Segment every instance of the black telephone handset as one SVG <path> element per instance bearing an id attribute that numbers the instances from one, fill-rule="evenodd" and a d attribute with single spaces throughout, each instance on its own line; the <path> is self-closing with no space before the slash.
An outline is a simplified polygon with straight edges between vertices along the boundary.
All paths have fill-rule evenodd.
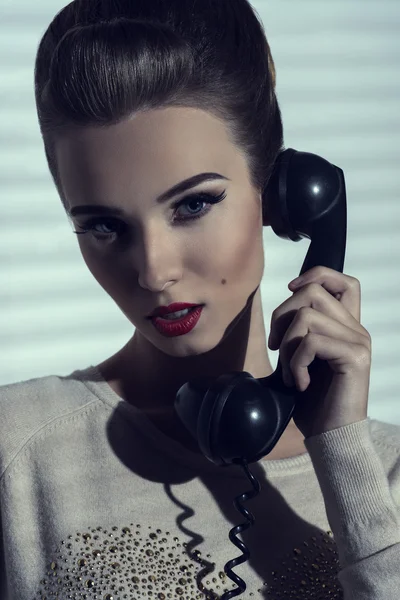
<path id="1" fill-rule="evenodd" d="M 224 568 L 226 575 L 237 584 L 238 588 L 224 593 L 220 600 L 227 600 L 242 593 L 246 588 L 245 582 L 231 569 L 249 559 L 250 552 L 237 534 L 254 524 L 254 516 L 241 504 L 259 494 L 261 486 L 249 469 L 248 464 L 258 461 L 272 451 L 292 418 L 296 403 L 302 393 L 295 388 L 289 388 L 283 383 L 281 362 L 279 358 L 276 370 L 269 376 L 257 379 L 247 372 L 233 372 L 219 376 L 212 381 L 200 380 L 187 382 L 178 390 L 174 404 L 176 413 L 198 444 L 201 451 L 211 462 L 221 466 L 236 464 L 242 466 L 254 489 L 235 498 L 234 506 L 248 521 L 230 529 L 229 539 L 242 551 L 243 555 L 227 562 Z M 274 232 L 282 238 L 297 241 L 305 237 L 311 240 L 306 257 L 301 268 L 300 275 L 319 264 L 343 273 L 346 246 L 347 220 L 346 191 L 343 171 L 318 155 L 288 149 L 280 153 L 275 163 L 273 173 L 268 184 L 268 218 Z M 310 380 L 320 360 L 316 357 L 309 367 Z"/>
<path id="2" fill-rule="evenodd" d="M 292 418 L 296 402 L 302 393 L 295 388 L 289 388 L 283 383 L 281 362 L 279 358 L 275 372 L 264 378 L 256 379 L 247 372 L 233 372 L 219 376 L 210 384 L 200 381 L 187 382 L 178 390 L 175 402 L 175 410 L 183 423 L 196 440 L 202 453 L 211 461 L 218 465 L 253 463 L 270 453 L 277 443 Z M 280 153 L 268 185 L 269 221 L 274 232 L 282 238 L 298 241 L 305 236 L 311 240 L 306 257 L 301 268 L 300 275 L 317 265 L 325 266 L 343 273 L 346 243 L 347 221 L 346 193 L 343 171 L 318 155 L 296 151 L 290 148 Z M 311 380 L 314 366 L 320 359 L 315 358 L 309 367 Z"/>

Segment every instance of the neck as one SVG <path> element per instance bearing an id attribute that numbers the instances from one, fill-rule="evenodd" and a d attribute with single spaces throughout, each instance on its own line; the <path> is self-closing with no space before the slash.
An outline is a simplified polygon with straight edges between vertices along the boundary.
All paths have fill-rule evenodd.
<path id="1" fill-rule="evenodd" d="M 267 350 L 260 292 L 257 288 L 251 307 L 240 316 L 220 344 L 213 350 L 200 356 L 177 358 L 165 355 L 143 338 L 137 330 L 129 343 L 116 354 L 99 365 L 103 377 L 120 397 L 140 408 L 165 435 L 180 442 L 189 449 L 195 452 L 200 452 L 198 445 L 177 417 L 174 406 L 177 391 L 185 382 L 200 377 L 214 377 L 233 371 L 246 371 L 256 378 L 265 377 L 273 373 Z M 262 460 L 280 459 L 305 453 L 303 437 L 292 419 L 273 451 Z"/>
<path id="2" fill-rule="evenodd" d="M 136 330 L 133 337 L 121 351 L 121 370 L 130 389 L 135 390 L 135 404 L 139 401 L 143 410 L 153 414 L 165 412 L 172 409 L 177 391 L 187 381 L 201 377 L 205 379 L 217 377 L 222 374 L 234 371 L 248 371 L 253 377 L 260 378 L 269 375 L 273 372 L 269 359 L 267 350 L 260 289 L 258 287 L 245 308 L 231 325 L 220 344 L 212 350 L 200 355 L 181 358 L 172 357 L 160 351 Z M 128 367 L 134 364 L 134 370 Z"/>

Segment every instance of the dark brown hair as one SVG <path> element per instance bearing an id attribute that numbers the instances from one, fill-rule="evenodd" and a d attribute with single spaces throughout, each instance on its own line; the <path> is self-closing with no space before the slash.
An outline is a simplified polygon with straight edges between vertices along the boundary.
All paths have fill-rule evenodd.
<path id="1" fill-rule="evenodd" d="M 58 173 L 54 150 L 55 140 L 64 133 L 87 126 L 104 127 L 118 123 L 141 111 L 170 106 L 194 107 L 210 112 L 227 126 L 232 141 L 246 157 L 252 184 L 257 190 L 264 192 L 277 154 L 284 148 L 281 116 L 275 93 L 275 69 L 261 20 L 247 0 L 74 0 L 57 13 L 45 32 L 39 44 L 35 62 L 35 97 L 39 123 L 49 168 L 65 209 L 67 208 Z"/>

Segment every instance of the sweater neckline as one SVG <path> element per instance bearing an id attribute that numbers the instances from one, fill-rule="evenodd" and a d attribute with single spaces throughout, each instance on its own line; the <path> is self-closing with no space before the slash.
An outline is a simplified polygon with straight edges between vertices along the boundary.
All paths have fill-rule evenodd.
<path id="1" fill-rule="evenodd" d="M 86 386 L 97 398 L 110 407 L 121 411 L 129 420 L 140 424 L 141 431 L 145 433 L 159 449 L 171 455 L 174 459 L 190 468 L 203 472 L 213 473 L 219 476 L 223 474 L 233 477 L 247 478 L 242 468 L 235 465 L 223 467 L 214 464 L 204 456 L 189 450 L 177 441 L 169 437 L 156 427 L 153 423 L 141 410 L 118 395 L 104 378 L 97 366 L 91 365 L 87 368 L 75 370 L 72 374 Z M 267 478 L 271 476 L 283 476 L 301 474 L 313 468 L 310 454 L 306 452 L 298 456 L 272 460 L 261 460 L 256 463 L 263 469 Z"/>

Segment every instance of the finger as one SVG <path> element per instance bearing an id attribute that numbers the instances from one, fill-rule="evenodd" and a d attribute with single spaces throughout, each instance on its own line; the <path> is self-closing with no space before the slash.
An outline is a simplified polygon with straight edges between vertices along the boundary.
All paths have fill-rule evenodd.
<path id="1" fill-rule="evenodd" d="M 327 361 L 333 372 L 344 375 L 357 371 L 364 372 L 370 368 L 370 354 L 367 348 L 362 344 L 349 342 L 339 339 L 335 339 L 316 333 L 310 333 L 305 336 L 295 352 L 290 362 L 290 369 L 298 387 L 302 392 L 306 389 L 310 382 L 310 376 L 308 371 L 308 367 L 316 357 Z"/>
<path id="2" fill-rule="evenodd" d="M 334 297 L 334 299 L 338 299 L 345 309 L 360 323 L 361 301 L 361 286 L 358 279 L 329 268 L 321 266 L 318 266 L 311 269 L 302 275 L 300 283 L 295 287 L 290 283 L 288 287 L 292 290 L 297 290 L 310 283 L 316 283 L 320 285 Z M 339 298 L 336 297 L 340 294 Z"/>
<path id="3" fill-rule="evenodd" d="M 305 287 L 284 302 L 274 310 L 271 317 L 270 335 L 268 346 L 272 351 L 281 347 L 282 339 L 299 310 L 305 307 L 310 307 L 332 319 L 343 324 L 353 330 L 369 337 L 368 333 L 365 329 L 346 308 L 343 302 L 336 299 L 322 287 L 317 283 L 310 283 Z"/>
<path id="4" fill-rule="evenodd" d="M 288 374 L 290 380 L 291 361 L 303 339 L 310 334 L 315 334 L 323 336 L 331 341 L 338 340 L 342 343 L 349 344 L 362 345 L 371 355 L 371 340 L 361 332 L 353 329 L 310 307 L 302 307 L 297 313 L 291 324 L 283 337 L 280 347 L 280 357 L 284 376 Z"/>

